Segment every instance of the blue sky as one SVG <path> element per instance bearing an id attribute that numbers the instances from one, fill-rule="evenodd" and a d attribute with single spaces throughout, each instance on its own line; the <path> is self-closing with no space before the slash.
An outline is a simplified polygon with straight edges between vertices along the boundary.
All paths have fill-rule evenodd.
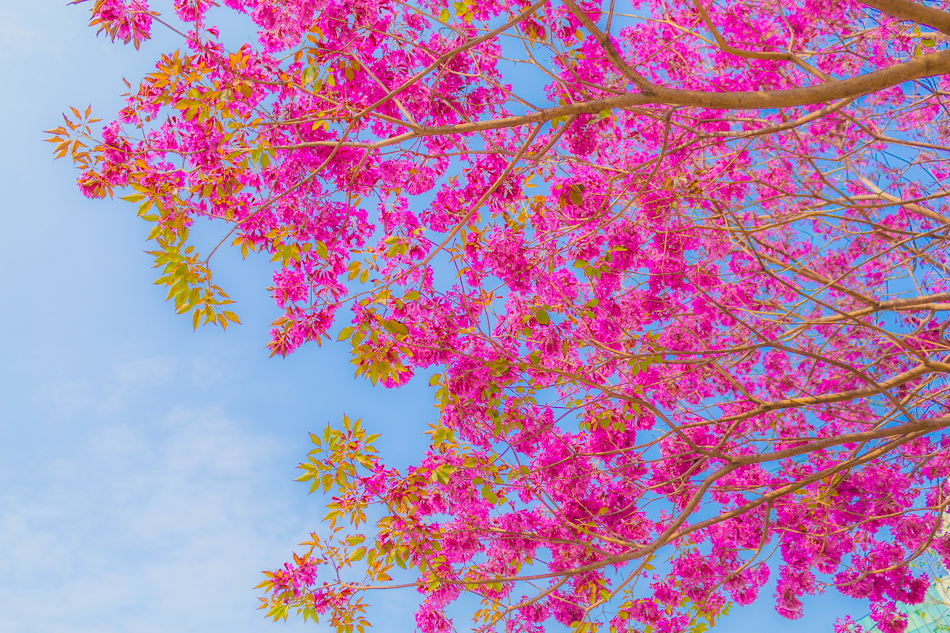
<path id="1" fill-rule="evenodd" d="M 383 435 L 379 446 L 390 463 L 406 464 L 425 447 L 423 431 L 435 419 L 428 388 L 417 381 L 399 390 L 376 389 L 354 376 L 343 346 L 306 347 L 287 359 L 267 359 L 267 324 L 278 315 L 265 290 L 271 279 L 266 260 L 242 262 L 233 252 L 218 256 L 219 283 L 236 299 L 244 326 L 192 332 L 189 319 L 176 317 L 154 280 L 145 241 L 148 228 L 123 201 L 87 201 L 76 191 L 71 163 L 53 160 L 41 130 L 57 126 L 67 106 L 87 106 L 106 119 L 121 106 L 122 76 L 133 82 L 151 67 L 159 52 L 178 46 L 167 37 L 144 45 L 140 53 L 98 37 L 86 26 L 87 6 L 68 7 L 65 0 L 3 1 L 0 8 L 0 106 L 6 150 L 0 154 L 0 219 L 0 606 L 0 633 L 201 633 L 327 630 L 300 622 L 270 624 L 255 607 L 260 570 L 279 566 L 310 531 L 319 530 L 320 504 L 292 479 L 309 446 L 307 434 L 348 413 Z M 735 611 L 715 629 L 727 633 L 767 628 L 773 633 L 796 630 L 830 631 L 834 619 L 846 613 L 863 616 L 864 606 L 830 594 L 808 602 L 805 621 L 787 622 L 776 615 L 768 601 Z M 377 631 L 411 632 L 412 601 L 380 595 Z"/>

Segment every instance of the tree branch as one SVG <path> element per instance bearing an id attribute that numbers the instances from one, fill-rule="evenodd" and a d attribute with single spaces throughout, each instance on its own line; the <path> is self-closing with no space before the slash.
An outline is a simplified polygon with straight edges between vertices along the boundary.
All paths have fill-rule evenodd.
<path id="1" fill-rule="evenodd" d="M 944 34 L 950 35 L 950 14 L 937 9 L 906 0 L 861 0 L 862 3 L 900 20 L 913 22 L 931 27 Z"/>

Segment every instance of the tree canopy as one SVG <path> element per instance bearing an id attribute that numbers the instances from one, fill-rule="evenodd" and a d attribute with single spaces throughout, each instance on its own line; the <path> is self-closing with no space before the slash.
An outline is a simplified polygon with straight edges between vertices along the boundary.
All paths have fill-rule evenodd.
<path id="1" fill-rule="evenodd" d="M 329 495 L 329 537 L 318 536 L 262 584 L 268 616 L 319 618 L 348 633 L 365 630 L 373 592 L 398 585 L 418 590 L 417 629 L 427 633 L 470 627 L 475 631 L 538 632 L 554 621 L 583 632 L 703 631 L 730 607 L 754 601 L 770 577 L 777 578 L 774 606 L 786 618 L 802 617 L 802 597 L 830 589 L 868 601 L 877 626 L 889 633 L 903 632 L 906 620 L 894 603 L 919 603 L 931 581 L 910 563 L 927 552 L 950 556 L 942 521 L 950 491 L 948 195 L 950 168 L 950 15 L 946 1 L 880 0 L 457 0 L 222 0 L 174 0 L 175 25 L 141 0 L 95 0 L 91 22 L 110 38 L 137 45 L 160 23 L 179 32 L 183 49 L 166 54 L 127 94 L 127 106 L 106 126 L 75 108 L 49 138 L 82 169 L 78 187 L 89 197 L 123 191 L 151 227 L 152 253 L 170 301 L 196 325 L 236 323 L 227 293 L 213 281 L 214 252 L 229 247 L 274 261 L 272 355 L 333 337 L 350 343 L 357 375 L 390 388 L 430 374 L 439 412 L 429 450 L 408 470 L 387 466 L 358 420 L 316 434 L 300 480 Z M 260 37 L 230 51 L 213 22 L 225 9 L 248 14 Z M 191 230 L 217 231 L 219 246 L 199 254 Z"/>

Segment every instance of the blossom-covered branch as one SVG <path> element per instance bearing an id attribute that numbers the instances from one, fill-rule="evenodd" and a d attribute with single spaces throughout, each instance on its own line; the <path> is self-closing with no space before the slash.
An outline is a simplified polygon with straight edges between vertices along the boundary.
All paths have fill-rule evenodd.
<path id="1" fill-rule="evenodd" d="M 802 597 L 830 588 L 867 601 L 881 630 L 901 632 L 905 624 L 895 602 L 920 603 L 931 580 L 909 564 L 926 552 L 950 557 L 943 517 L 948 504 L 949 440 L 950 177 L 950 17 L 945 3 L 904 0 L 794 0 L 777 4 L 754 0 L 578 1 L 226 0 L 259 25 L 259 40 L 228 51 L 208 19 L 209 0 L 175 0 L 185 47 L 165 55 L 131 92 L 117 119 L 99 131 L 90 112 L 73 111 L 50 138 L 81 167 L 80 189 L 95 198 L 123 189 L 147 223 L 168 298 L 196 324 L 236 322 L 227 294 L 213 282 L 214 252 L 198 254 L 189 234 L 196 219 L 212 219 L 221 242 L 274 261 L 272 354 L 333 337 L 350 345 L 357 374 L 391 388 L 427 372 L 440 413 L 428 451 L 408 470 L 389 467 L 356 420 L 317 436 L 300 478 L 329 496 L 326 535 L 263 582 L 268 615 L 325 618 L 339 631 L 365 630 L 372 593 L 384 589 L 418 591 L 417 627 L 425 633 L 444 633 L 454 628 L 540 632 L 552 620 L 586 633 L 598 630 L 702 631 L 736 604 L 751 603 L 774 573 L 776 609 L 790 619 L 803 615 Z M 162 17 L 142 1 L 96 0 L 92 23 L 112 38 L 139 43 Z"/>

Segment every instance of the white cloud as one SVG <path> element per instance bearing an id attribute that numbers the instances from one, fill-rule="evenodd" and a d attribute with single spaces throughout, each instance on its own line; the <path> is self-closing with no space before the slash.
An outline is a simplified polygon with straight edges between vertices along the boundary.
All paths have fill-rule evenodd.
<path id="1" fill-rule="evenodd" d="M 256 609 L 253 586 L 262 579 L 260 569 L 279 566 L 302 535 L 302 528 L 313 527 L 317 518 L 296 510 L 291 469 L 277 438 L 245 429 L 217 407 L 189 408 L 178 406 L 158 417 L 112 421 L 94 417 L 86 433 L 66 451 L 30 468 L 36 478 L 0 497 L 0 600 L 0 630 L 45 633 L 142 633 L 178 631 L 259 631 L 271 628 Z"/>

